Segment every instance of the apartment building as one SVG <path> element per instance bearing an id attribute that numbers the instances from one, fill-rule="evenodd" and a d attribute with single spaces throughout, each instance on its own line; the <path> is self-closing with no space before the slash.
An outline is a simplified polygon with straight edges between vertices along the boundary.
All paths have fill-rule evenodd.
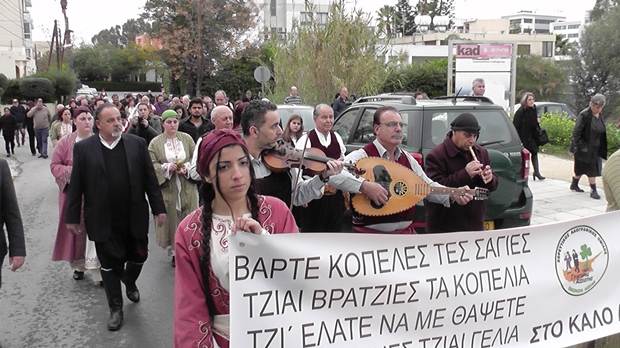
<path id="1" fill-rule="evenodd" d="M 547 34 L 551 33 L 550 28 L 550 24 L 556 22 L 565 21 L 566 17 L 564 16 L 547 14 L 540 14 L 535 11 L 524 10 L 516 12 L 516 14 L 504 16 L 501 17 L 509 20 L 511 33 L 532 34 Z"/>
<path id="2" fill-rule="evenodd" d="M 32 39 L 33 21 L 28 9 L 32 7 L 32 0 L 2 0 L 0 3 L 0 72 L 10 78 L 19 78 L 36 73 L 35 50 L 35 44 Z"/>
<path id="3" fill-rule="evenodd" d="M 298 23 L 302 25 L 310 20 L 312 14 L 323 24 L 327 24 L 329 8 L 333 0 L 313 0 L 311 9 L 307 9 L 305 0 L 264 0 L 263 12 L 262 12 L 264 23 L 264 34 L 267 36 L 277 34 L 280 38 L 285 39 L 292 29 L 294 21 L 298 21 Z"/>

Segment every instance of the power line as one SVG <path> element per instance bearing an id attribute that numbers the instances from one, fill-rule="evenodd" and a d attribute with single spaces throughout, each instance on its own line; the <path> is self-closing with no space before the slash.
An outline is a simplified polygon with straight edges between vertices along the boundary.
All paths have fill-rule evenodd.
<path id="1" fill-rule="evenodd" d="M 10 31 L 4 27 L 0 25 L 0 28 L 4 29 L 4 30 L 10 34 L 11 34 L 23 41 L 24 39 L 23 37 L 18 35 L 11 31 Z"/>
<path id="2" fill-rule="evenodd" d="M 13 8 L 19 13 L 23 12 L 22 11 L 21 8 L 14 4 L 15 3 L 6 2 L 11 5 L 12 5 Z"/>
<path id="3" fill-rule="evenodd" d="M 4 3 L 0 3 L 9 11 L 13 11 L 9 13 L 14 14 L 16 14 L 20 19 L 21 17 L 21 11 L 17 10 L 18 11 L 13 10 L 7 6 L 7 4 L 3 2 Z"/>
<path id="4" fill-rule="evenodd" d="M 1 15 L 8 19 L 8 23 L 9 22 L 13 23 L 20 27 L 22 27 L 22 24 L 14 20 L 13 20 L 5 15 L 4 13 L 0 12 L 0 16 Z"/>

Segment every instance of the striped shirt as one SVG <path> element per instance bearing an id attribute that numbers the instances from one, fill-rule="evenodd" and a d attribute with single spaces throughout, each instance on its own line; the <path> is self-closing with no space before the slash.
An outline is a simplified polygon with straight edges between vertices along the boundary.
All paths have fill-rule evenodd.
<path id="1" fill-rule="evenodd" d="M 302 104 L 302 100 L 300 96 L 295 96 L 289 95 L 284 99 L 284 103 L 287 104 Z"/>
<path id="2" fill-rule="evenodd" d="M 603 169 L 602 176 L 602 180 L 604 189 L 605 197 L 608 202 L 606 212 L 620 210 L 620 150 L 618 150 L 609 157 Z"/>

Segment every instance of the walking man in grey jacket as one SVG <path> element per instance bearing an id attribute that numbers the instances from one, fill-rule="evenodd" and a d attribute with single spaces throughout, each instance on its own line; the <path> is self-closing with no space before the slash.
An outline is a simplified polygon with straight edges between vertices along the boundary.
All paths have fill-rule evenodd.
<path id="1" fill-rule="evenodd" d="M 37 157 L 47 159 L 48 158 L 47 151 L 47 141 L 49 134 L 49 129 L 52 121 L 52 117 L 50 111 L 43 104 L 43 100 L 39 98 L 36 104 L 32 109 L 28 111 L 27 116 L 28 118 L 32 118 L 34 126 L 35 136 L 37 140 L 37 149 L 40 155 Z"/>

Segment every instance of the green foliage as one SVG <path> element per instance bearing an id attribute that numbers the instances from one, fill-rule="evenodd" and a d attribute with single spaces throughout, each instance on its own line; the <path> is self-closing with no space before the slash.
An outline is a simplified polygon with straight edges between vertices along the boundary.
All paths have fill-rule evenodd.
<path id="1" fill-rule="evenodd" d="M 394 33 L 400 33 L 404 36 L 409 36 L 413 35 L 416 31 L 416 25 L 414 21 L 415 15 L 414 10 L 411 6 L 408 0 L 398 0 L 395 6 L 394 15 Z"/>
<path id="2" fill-rule="evenodd" d="M 376 58 L 385 56 L 387 52 L 385 44 L 379 39 L 380 32 L 371 27 L 370 18 L 359 9 L 350 13 L 345 9 L 344 0 L 332 2 L 329 12 L 327 24 L 321 23 L 307 2 L 308 23 L 302 26 L 295 22 L 293 31 L 286 42 L 274 39 L 275 52 L 272 60 L 275 85 L 268 98 L 280 103 L 289 93 L 290 86 L 296 85 L 305 104 L 331 103 L 335 94 L 345 85 L 352 95 L 377 94 L 392 68 Z"/>
<path id="3" fill-rule="evenodd" d="M 24 98 L 21 93 L 20 88 L 20 83 L 21 79 L 9 79 L 7 83 L 7 87 L 4 92 L 1 98 L 2 103 L 10 104 L 13 99 L 24 100 Z"/>
<path id="4" fill-rule="evenodd" d="M 620 30 L 620 7 L 616 6 L 610 7 L 611 1 L 597 1 L 598 7 L 605 10 L 600 14 L 600 19 L 585 27 L 580 39 L 579 50 L 575 50 L 573 54 L 573 67 L 571 76 L 575 99 L 575 105 L 588 105 L 590 98 L 597 93 L 601 93 L 607 97 L 606 110 L 615 110 L 620 104 L 620 100 L 617 96 L 617 92 L 620 88 L 620 76 L 618 72 L 620 68 Z"/>
<path id="5" fill-rule="evenodd" d="M 127 82 L 105 81 L 89 81 L 88 83 L 89 87 L 99 90 L 105 89 L 107 91 L 116 91 L 139 92 L 145 92 L 149 90 L 155 93 L 160 91 L 161 84 L 156 82 Z"/>
<path id="6" fill-rule="evenodd" d="M 220 61 L 221 67 L 213 76 L 209 77 L 205 80 L 205 84 L 202 90 L 202 95 L 209 96 L 213 96 L 217 90 L 224 90 L 231 101 L 241 100 L 247 90 L 251 90 L 254 97 L 258 96 L 262 86 L 254 79 L 253 72 L 259 66 L 259 62 L 252 57 L 256 55 L 252 51 L 248 51 L 241 58 L 228 58 Z"/>
<path id="7" fill-rule="evenodd" d="M 0 73 L 0 97 L 2 97 L 8 86 L 8 79 L 6 76 L 6 75 Z"/>
<path id="8" fill-rule="evenodd" d="M 607 124 L 606 129 L 606 133 L 608 152 L 609 155 L 620 149 L 620 130 L 616 124 Z"/>
<path id="9" fill-rule="evenodd" d="M 83 81 L 96 81 L 105 79 L 109 76 L 111 69 L 109 63 L 109 57 L 108 52 L 102 47 L 90 47 L 86 46 L 74 51 L 73 54 L 73 66 L 79 78 Z"/>
<path id="10" fill-rule="evenodd" d="M 425 93 L 431 98 L 446 95 L 446 90 L 447 78 L 446 74 L 447 68 L 447 59 L 439 59 L 420 64 L 415 63 L 403 68 L 397 69 L 390 74 L 386 82 L 381 89 L 381 93 L 398 92 L 412 92 L 419 91 Z"/>
<path id="11" fill-rule="evenodd" d="M 565 113 L 560 114 L 555 113 L 551 114 L 543 114 L 541 118 L 541 127 L 545 129 L 549 136 L 550 144 L 558 146 L 567 149 L 570 147 L 573 128 L 574 128 L 575 122 L 568 119 Z"/>
<path id="12" fill-rule="evenodd" d="M 44 100 L 44 102 L 53 102 L 54 100 L 55 89 L 52 83 L 49 79 L 45 78 L 25 78 L 20 81 L 19 87 L 22 95 L 25 99 L 34 100 L 40 98 Z"/>
<path id="13" fill-rule="evenodd" d="M 151 29 L 151 24 L 140 18 L 138 19 L 130 19 L 121 26 L 117 25 L 108 29 L 101 30 L 98 34 L 92 37 L 91 41 L 94 45 L 105 44 L 120 48 L 124 47 L 134 42 L 136 36 L 148 33 Z"/>
<path id="14" fill-rule="evenodd" d="M 565 86 L 566 82 L 566 73 L 551 60 L 546 59 L 540 56 L 530 55 L 525 56 L 518 56 L 517 61 L 516 92 L 517 99 L 526 92 L 531 92 L 535 94 L 537 100 L 542 101 L 558 101 L 562 94 L 562 90 Z"/>
<path id="15" fill-rule="evenodd" d="M 74 93 L 76 89 L 77 79 L 75 74 L 71 72 L 65 71 L 60 71 L 54 69 L 44 72 L 39 72 L 28 77 L 37 77 L 49 79 L 52 84 L 54 88 L 54 95 L 57 102 L 62 103 L 65 99 L 69 97 Z"/>

